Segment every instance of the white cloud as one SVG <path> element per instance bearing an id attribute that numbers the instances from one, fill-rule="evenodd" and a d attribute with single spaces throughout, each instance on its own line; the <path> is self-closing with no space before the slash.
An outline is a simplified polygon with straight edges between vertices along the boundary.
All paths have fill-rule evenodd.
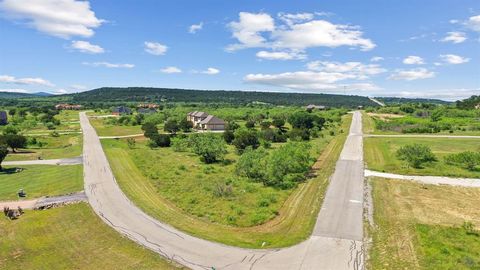
<path id="1" fill-rule="evenodd" d="M 47 86 L 51 87 L 55 85 L 45 79 L 39 78 L 16 78 L 12 76 L 4 75 L 0 75 L 0 83 L 9 83 L 21 85 L 36 85 Z"/>
<path id="2" fill-rule="evenodd" d="M 94 35 L 94 28 L 100 27 L 104 20 L 98 19 L 95 14 L 91 9 L 89 1 L 63 0 L 3 0 L 0 4 L 0 9 L 4 12 L 6 17 L 12 20 L 23 22 L 41 32 L 54 36 L 64 38 L 69 38 L 75 36 L 86 37 L 90 37 Z"/>
<path id="3" fill-rule="evenodd" d="M 83 85 L 75 84 L 71 85 L 70 84 L 70 88 L 72 88 L 72 89 L 81 91 L 82 90 L 87 90 L 87 87 Z"/>
<path id="4" fill-rule="evenodd" d="M 239 12 L 239 22 L 230 22 L 228 25 L 232 31 L 232 36 L 238 40 L 241 44 L 234 44 L 229 46 L 226 50 L 233 50 L 252 47 L 264 47 L 266 40 L 261 34 L 263 32 L 270 32 L 274 31 L 275 27 L 275 23 L 273 18 L 269 14 L 263 13 L 259 13 L 257 14 L 245 12 Z"/>
<path id="5" fill-rule="evenodd" d="M 221 72 L 220 71 L 220 70 L 216 68 L 210 67 L 208 68 L 207 69 L 207 70 L 199 72 L 201 73 L 209 75 L 215 75 Z"/>
<path id="6" fill-rule="evenodd" d="M 390 76 L 387 78 L 394 80 L 405 80 L 410 81 L 414 80 L 431 78 L 435 77 L 435 73 L 424 68 L 415 68 L 417 69 L 403 70 L 397 70 Z"/>
<path id="7" fill-rule="evenodd" d="M 441 40 L 443 42 L 451 42 L 456 44 L 464 42 L 467 38 L 465 33 L 463 32 L 448 32 L 446 37 Z"/>
<path id="8" fill-rule="evenodd" d="M 145 47 L 145 51 L 153 55 L 164 55 L 168 49 L 169 48 L 165 45 L 155 42 L 146 42 L 144 43 Z"/>
<path id="9" fill-rule="evenodd" d="M 97 45 L 92 44 L 86 41 L 72 41 L 71 47 L 81 52 L 86 53 L 95 54 L 99 54 L 104 53 L 104 49 L 101 47 Z"/>
<path id="10" fill-rule="evenodd" d="M 449 64 L 461 64 L 469 62 L 470 60 L 471 59 L 460 56 L 452 54 L 447 54 L 443 55 L 440 55 L 441 60 L 446 63 Z"/>
<path id="11" fill-rule="evenodd" d="M 377 64 L 363 64 L 359 62 L 344 62 L 346 63 L 323 61 L 314 61 L 307 64 L 307 68 L 311 70 L 332 73 L 342 73 L 350 75 L 354 79 L 363 80 L 367 79 L 371 76 L 386 72 L 387 70 L 383 68 Z"/>
<path id="12" fill-rule="evenodd" d="M 256 57 L 263 59 L 270 60 L 291 60 L 306 59 L 306 55 L 302 52 L 292 51 L 275 51 L 271 52 L 267 51 L 260 51 L 256 53 Z"/>
<path id="13" fill-rule="evenodd" d="M 65 89 L 58 89 L 53 93 L 59 95 L 63 94 L 67 94 L 69 92 Z"/>
<path id="14" fill-rule="evenodd" d="M 369 60 L 372 62 L 377 62 L 382 61 L 385 59 L 382 57 L 377 56 L 373 57 Z"/>
<path id="15" fill-rule="evenodd" d="M 418 56 L 407 56 L 403 61 L 404 64 L 413 65 L 420 65 L 425 64 L 424 59 Z"/>
<path id="16" fill-rule="evenodd" d="M 0 92 L 4 92 L 17 93 L 27 93 L 30 92 L 24 89 L 0 89 Z"/>
<path id="17" fill-rule="evenodd" d="M 181 73 L 182 71 L 182 70 L 178 68 L 173 66 L 168 66 L 170 67 L 166 67 L 160 70 L 163 73 L 171 74 L 176 73 Z"/>
<path id="18" fill-rule="evenodd" d="M 194 24 L 189 27 L 189 33 L 194 34 L 198 31 L 201 30 L 202 30 L 203 26 L 203 22 L 198 23 L 200 24 Z"/>
<path id="19" fill-rule="evenodd" d="M 473 30 L 476 31 L 480 32 L 480 15 L 476 15 L 469 18 L 467 22 L 465 23 L 467 27 L 468 27 Z"/>
<path id="20" fill-rule="evenodd" d="M 133 64 L 121 64 L 105 62 L 92 62 L 94 63 L 86 62 L 81 63 L 84 65 L 96 67 L 100 67 L 115 68 L 133 68 L 136 66 Z"/>
<path id="21" fill-rule="evenodd" d="M 239 15 L 239 22 L 230 22 L 229 26 L 232 31 L 233 37 L 237 39 L 239 43 L 227 46 L 227 50 L 231 51 L 240 49 L 253 47 L 262 48 L 285 49 L 301 51 L 313 47 L 328 47 L 333 48 L 341 46 L 358 47 L 362 50 L 372 50 L 376 45 L 369 39 L 363 38 L 363 33 L 358 26 L 334 24 L 325 20 L 314 20 L 314 15 L 309 13 L 291 14 L 279 14 L 280 19 L 284 24 L 275 25 L 275 21 L 268 13 L 253 13 L 241 12 Z M 262 34 L 269 33 L 267 37 Z"/>

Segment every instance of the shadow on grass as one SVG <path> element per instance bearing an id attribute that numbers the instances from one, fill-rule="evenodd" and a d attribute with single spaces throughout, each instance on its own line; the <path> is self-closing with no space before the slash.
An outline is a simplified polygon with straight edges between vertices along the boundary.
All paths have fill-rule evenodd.
<path id="1" fill-rule="evenodd" d="M 23 172 L 21 171 L 27 170 L 23 168 L 13 167 L 11 168 L 2 168 L 2 170 L 0 170 L 0 175 L 8 175 Z"/>

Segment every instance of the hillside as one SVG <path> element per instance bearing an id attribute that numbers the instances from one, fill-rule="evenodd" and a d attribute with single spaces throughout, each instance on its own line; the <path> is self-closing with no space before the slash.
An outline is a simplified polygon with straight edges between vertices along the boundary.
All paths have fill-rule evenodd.
<path id="1" fill-rule="evenodd" d="M 367 106 L 379 106 L 367 98 L 362 96 L 333 95 L 329 94 L 286 93 L 243 91 L 198 90 L 154 88 L 130 87 L 132 88 L 100 88 L 85 92 L 70 95 L 73 102 L 81 103 L 92 102 L 158 102 L 162 100 L 172 102 L 224 103 L 235 104 L 244 104 L 256 102 L 268 103 L 278 105 L 305 105 L 312 104 L 323 105 L 331 107 L 338 107 L 342 106 L 346 107 Z"/>
<path id="2" fill-rule="evenodd" d="M 437 99 L 417 98 L 410 98 L 390 97 L 376 97 L 374 98 L 388 105 L 396 104 L 413 103 L 425 103 L 436 104 L 440 104 L 447 105 L 452 103 L 447 101 Z"/>
<path id="3" fill-rule="evenodd" d="M 456 104 L 458 108 L 465 109 L 472 109 L 479 105 L 480 105 L 480 96 L 472 96 L 469 98 L 461 101 L 457 101 Z"/>

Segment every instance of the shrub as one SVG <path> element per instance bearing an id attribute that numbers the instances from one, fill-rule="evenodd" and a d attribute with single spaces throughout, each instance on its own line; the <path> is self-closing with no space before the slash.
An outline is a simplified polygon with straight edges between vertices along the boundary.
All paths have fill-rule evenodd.
<path id="1" fill-rule="evenodd" d="M 254 149 L 258 148 L 260 144 L 257 134 L 256 130 L 238 129 L 235 133 L 235 138 L 232 143 L 236 148 L 239 153 L 242 153 L 246 148 L 250 146 Z"/>
<path id="2" fill-rule="evenodd" d="M 166 121 L 164 127 L 164 131 L 174 134 L 179 131 L 180 128 L 178 123 L 177 120 L 174 119 L 170 119 Z"/>
<path id="3" fill-rule="evenodd" d="M 406 145 L 397 150 L 396 154 L 398 159 L 406 161 L 409 165 L 415 168 L 422 168 L 422 165 L 427 162 L 432 162 L 437 160 L 435 156 L 429 147 L 425 145 L 417 144 L 412 144 L 410 145 Z"/>
<path id="4" fill-rule="evenodd" d="M 232 185 L 224 183 L 217 183 L 214 188 L 213 190 L 213 194 L 217 197 L 229 197 L 233 195 L 233 189 Z"/>
<path id="5" fill-rule="evenodd" d="M 250 147 L 248 147 L 241 156 L 236 164 L 235 170 L 238 175 L 246 177 L 253 180 L 257 182 L 264 182 L 266 175 L 265 169 L 267 161 L 265 157 L 269 154 L 263 149 L 259 148 L 261 149 L 254 150 Z"/>
<path id="6" fill-rule="evenodd" d="M 310 139 L 310 135 L 308 131 L 309 130 L 303 129 L 293 128 L 288 134 L 289 138 L 294 141 L 307 141 Z"/>
<path id="7" fill-rule="evenodd" d="M 169 147 L 171 143 L 170 136 L 171 135 L 165 134 L 159 134 L 150 139 L 152 139 L 155 142 L 156 146 L 163 147 Z"/>
<path id="8" fill-rule="evenodd" d="M 148 138 L 151 138 L 156 136 L 157 134 L 158 136 L 158 129 L 155 124 L 151 122 L 147 122 L 141 126 L 141 128 L 144 132 L 144 136 Z"/>
<path id="9" fill-rule="evenodd" d="M 245 127 L 251 129 L 253 129 L 255 126 L 255 121 L 253 120 L 249 120 L 245 123 Z"/>
<path id="10" fill-rule="evenodd" d="M 219 160 L 222 160 L 227 152 L 226 147 L 224 140 L 220 137 L 213 133 L 204 133 L 200 134 L 193 134 L 191 138 L 191 142 L 194 153 L 200 156 L 202 160 L 206 163 L 213 163 Z"/>
<path id="11" fill-rule="evenodd" d="M 229 129 L 228 129 L 224 131 L 223 136 L 224 139 L 226 143 L 231 144 L 235 138 L 234 131 Z"/>
<path id="12" fill-rule="evenodd" d="M 309 170 L 311 163 L 311 159 L 309 150 L 310 146 L 308 143 L 294 142 L 290 142 L 285 145 L 275 150 L 269 157 L 266 168 L 268 177 L 266 184 L 283 188 L 289 188 L 293 186 L 298 182 L 304 180 L 306 174 Z"/>
<path id="13" fill-rule="evenodd" d="M 175 138 L 171 138 L 171 145 L 174 151 L 177 152 L 186 152 L 188 151 L 190 147 L 190 143 L 188 138 L 178 137 L 173 137 Z"/>
<path id="14" fill-rule="evenodd" d="M 126 139 L 128 147 L 131 149 L 135 148 L 136 142 L 134 138 L 127 138 L 127 141 Z"/>
<path id="15" fill-rule="evenodd" d="M 186 132 L 190 132 L 193 127 L 193 123 L 192 122 L 187 120 L 186 118 L 182 118 L 182 119 L 179 124 L 179 128 L 183 131 Z"/>
<path id="16" fill-rule="evenodd" d="M 445 158 L 445 161 L 447 164 L 461 166 L 467 169 L 472 171 L 476 169 L 480 164 L 480 153 L 476 152 L 469 151 L 465 151 L 460 153 L 447 155 Z"/>

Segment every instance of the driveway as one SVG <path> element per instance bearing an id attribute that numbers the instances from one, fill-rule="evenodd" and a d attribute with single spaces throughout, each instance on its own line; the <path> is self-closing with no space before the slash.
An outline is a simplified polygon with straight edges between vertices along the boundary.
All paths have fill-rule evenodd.
<path id="1" fill-rule="evenodd" d="M 360 112 L 354 113 L 350 132 L 331 180 L 312 235 L 309 239 L 297 245 L 281 249 L 260 250 L 232 247 L 191 236 L 157 220 L 144 213 L 125 196 L 117 184 L 95 130 L 90 124 L 86 115 L 82 112 L 80 118 L 84 139 L 84 172 L 85 190 L 89 202 L 94 210 L 107 224 L 134 241 L 154 251 L 167 258 L 193 269 L 248 269 L 336 269 L 361 269 L 363 265 L 363 161 L 361 118 Z"/>
<path id="2" fill-rule="evenodd" d="M 69 158 L 59 159 L 35 160 L 15 161 L 6 161 L 2 162 L 2 165 L 75 165 L 82 164 L 83 162 L 81 155 L 80 157 Z"/>

